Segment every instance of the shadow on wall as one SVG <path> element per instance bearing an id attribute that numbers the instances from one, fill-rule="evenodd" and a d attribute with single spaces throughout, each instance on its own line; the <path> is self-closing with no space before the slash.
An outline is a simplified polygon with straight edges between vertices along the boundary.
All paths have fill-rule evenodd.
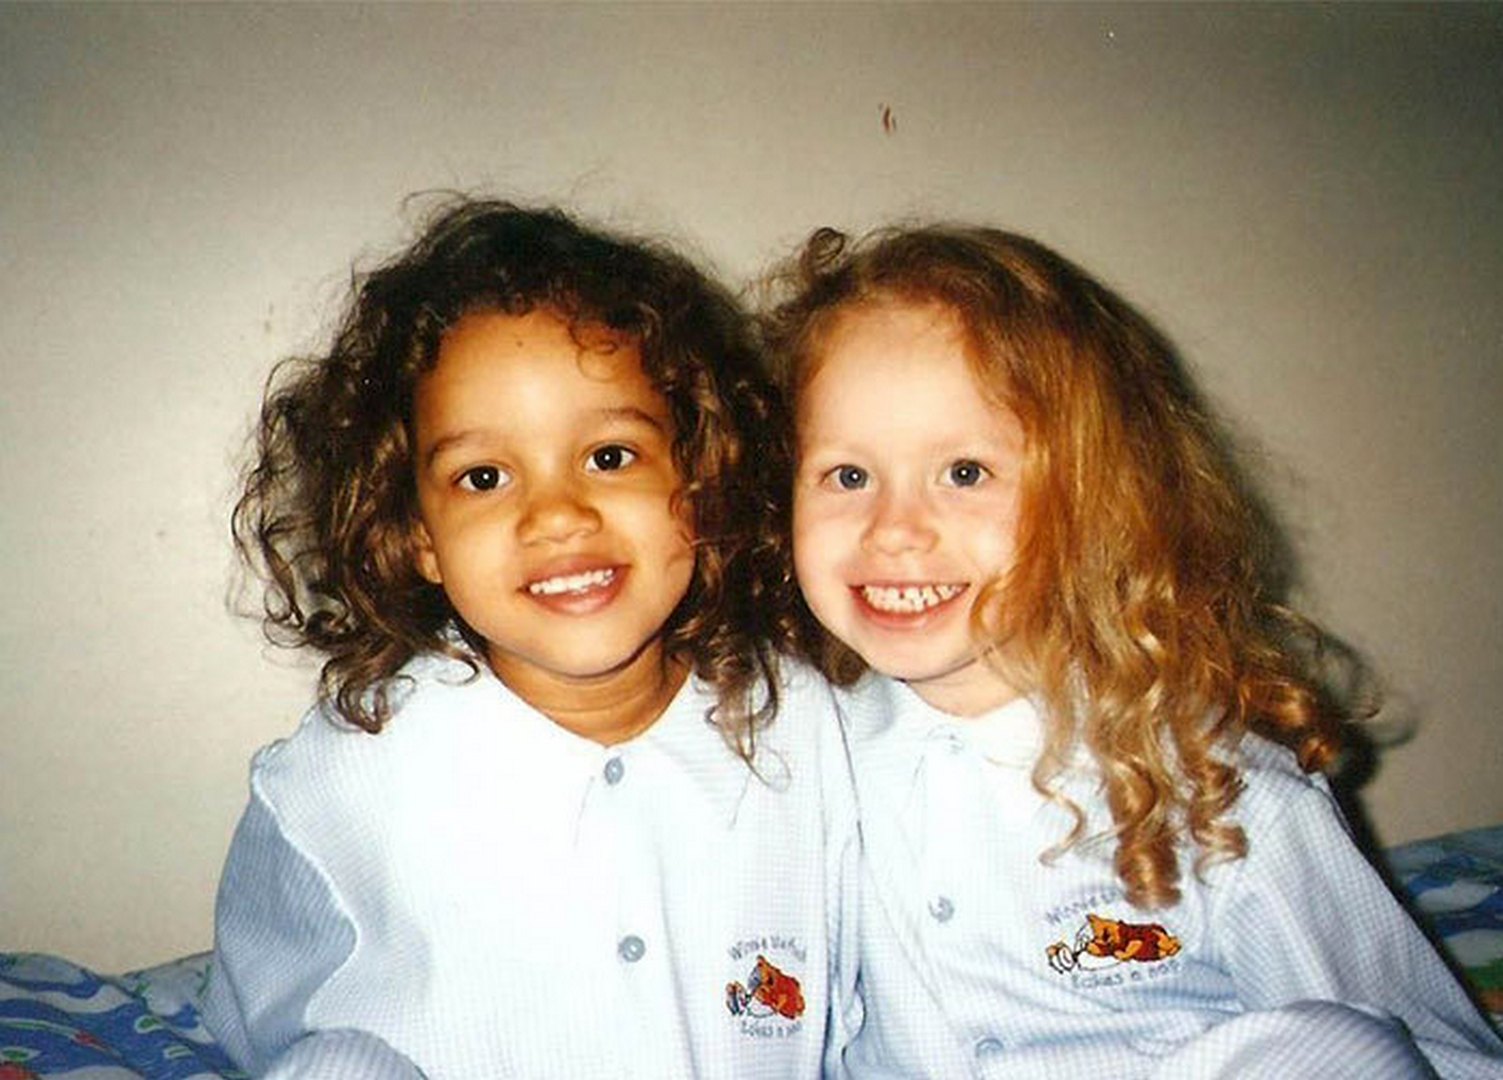
<path id="1" fill-rule="evenodd" d="M 1293 617 L 1286 624 L 1276 626 L 1278 643 L 1316 690 L 1321 706 L 1328 714 L 1346 718 L 1338 760 L 1326 770 L 1336 797 L 1357 845 L 1373 863 L 1381 864 L 1381 844 L 1360 799 L 1360 791 L 1379 774 L 1383 752 L 1412 740 L 1420 724 L 1415 703 L 1390 694 L 1367 658 L 1338 634 L 1299 615 L 1292 602 L 1303 580 L 1292 535 L 1250 464 L 1264 459 L 1255 445 L 1241 441 L 1199 390 L 1179 350 L 1155 327 L 1173 369 L 1172 375 L 1187 398 L 1215 421 L 1215 432 L 1224 465 L 1239 487 L 1253 515 L 1257 549 L 1250 554 L 1263 589 L 1262 597 Z"/>

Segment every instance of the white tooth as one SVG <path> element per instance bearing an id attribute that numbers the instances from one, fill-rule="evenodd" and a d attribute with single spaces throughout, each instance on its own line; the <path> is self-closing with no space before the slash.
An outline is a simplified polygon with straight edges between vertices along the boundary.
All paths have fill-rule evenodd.
<path id="1" fill-rule="evenodd" d="M 963 590 L 963 586 L 951 584 L 893 587 L 863 586 L 862 593 L 868 603 L 879 610 L 897 613 L 917 613 L 927 610 L 959 595 Z"/>
<path id="2" fill-rule="evenodd" d="M 561 576 L 530 583 L 527 590 L 534 595 L 555 595 L 572 592 L 579 592 L 606 584 L 614 578 L 614 569 L 601 569 L 573 575 Z"/>

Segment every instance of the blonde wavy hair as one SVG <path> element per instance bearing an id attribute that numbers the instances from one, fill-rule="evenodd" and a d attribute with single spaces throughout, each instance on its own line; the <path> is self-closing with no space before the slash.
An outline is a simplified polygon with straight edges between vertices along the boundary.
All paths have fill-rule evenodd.
<path id="1" fill-rule="evenodd" d="M 1236 466 L 1220 431 L 1165 338 L 1128 303 L 1059 254 L 1027 237 L 986 227 L 933 226 L 879 231 L 858 240 L 822 228 L 769 280 L 763 337 L 794 407 L 819 364 L 822 336 L 838 314 L 860 305 L 939 304 L 956 313 L 966 330 L 976 380 L 987 396 L 1019 417 L 1026 439 L 1015 565 L 980 591 L 970 618 L 978 640 L 1008 680 L 1042 699 L 1047 718 L 1045 747 L 1034 770 L 1034 785 L 1074 813 L 1075 827 L 1045 858 L 1060 854 L 1084 838 L 1085 815 L 1057 789 L 1073 754 L 1083 746 L 1098 764 L 1116 839 L 1115 868 L 1132 903 L 1142 907 L 1168 906 L 1179 898 L 1179 847 L 1187 838 L 1197 847 L 1196 868 L 1246 854 L 1246 836 L 1228 816 L 1242 788 L 1234 749 L 1250 731 L 1291 748 L 1306 771 L 1329 767 L 1338 754 L 1345 717 L 1326 690 L 1320 631 L 1281 602 L 1285 569 L 1277 533 Z M 782 625 L 785 638 L 839 683 L 862 671 L 860 659 L 822 631 L 806 608 Z"/>

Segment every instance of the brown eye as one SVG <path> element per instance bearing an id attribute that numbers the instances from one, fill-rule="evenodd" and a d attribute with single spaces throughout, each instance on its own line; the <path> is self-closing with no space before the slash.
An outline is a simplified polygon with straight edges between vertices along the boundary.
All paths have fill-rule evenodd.
<path id="1" fill-rule="evenodd" d="M 459 486 L 466 490 L 480 492 L 493 490 L 501 486 L 507 478 L 505 473 L 498 467 L 486 465 L 474 467 L 465 471 L 460 477 Z"/>
<path id="2" fill-rule="evenodd" d="M 624 446 L 613 444 L 595 450 L 591 453 L 586 467 L 588 471 L 608 472 L 623 469 L 637 458 L 636 453 Z"/>

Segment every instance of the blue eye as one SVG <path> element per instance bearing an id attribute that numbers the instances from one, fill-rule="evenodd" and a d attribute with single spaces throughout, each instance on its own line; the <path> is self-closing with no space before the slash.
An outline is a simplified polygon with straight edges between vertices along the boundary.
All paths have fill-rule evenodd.
<path id="1" fill-rule="evenodd" d="M 611 472 L 622 469 L 637 459 L 637 453 L 623 446 L 612 444 L 595 450 L 590 454 L 586 467 L 587 471 Z"/>
<path id="2" fill-rule="evenodd" d="M 959 460 L 950 465 L 946 473 L 946 479 L 949 484 L 956 487 L 969 487 L 979 485 L 989 474 L 988 470 L 976 461 L 970 460 Z"/>
<path id="3" fill-rule="evenodd" d="M 494 490 L 502 485 L 508 478 L 504 471 L 495 466 L 486 465 L 469 468 L 460 477 L 458 483 L 462 489 L 479 492 Z"/>
<path id="4" fill-rule="evenodd" d="M 865 488 L 870 480 L 867 471 L 858 466 L 850 465 L 843 465 L 835 468 L 828 474 L 838 488 L 851 491 Z"/>

